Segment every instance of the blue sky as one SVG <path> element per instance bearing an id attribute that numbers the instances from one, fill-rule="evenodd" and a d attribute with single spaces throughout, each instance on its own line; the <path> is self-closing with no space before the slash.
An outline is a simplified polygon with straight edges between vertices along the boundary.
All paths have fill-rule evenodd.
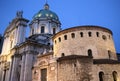
<path id="1" fill-rule="evenodd" d="M 113 37 L 115 42 L 115 46 L 118 52 L 120 53 L 120 26 L 119 28 L 120 20 L 120 0 L 48 0 L 48 4 L 50 5 L 50 10 L 51 10 L 57 13 L 62 24 L 62 29 L 69 28 L 74 26 L 83 25 L 97 25 L 102 26 L 108 28 L 113 31 Z M 24 13 L 23 14 L 24 17 L 30 20 L 32 20 L 33 15 L 36 13 L 41 9 L 42 9 L 44 4 L 45 4 L 45 0 L 1 0 L 0 3 L 0 32 L 2 35 L 5 29 L 9 24 L 14 17 L 15 19 L 16 13 L 16 11 L 21 10 L 23 10 Z"/>

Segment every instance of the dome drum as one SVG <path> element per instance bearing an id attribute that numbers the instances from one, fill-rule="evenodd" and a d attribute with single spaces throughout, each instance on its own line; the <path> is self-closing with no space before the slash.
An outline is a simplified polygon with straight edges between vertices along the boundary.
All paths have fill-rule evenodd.
<path id="1" fill-rule="evenodd" d="M 44 9 L 41 10 L 33 16 L 33 18 L 30 24 L 30 35 L 39 34 L 44 34 L 42 33 L 47 34 L 54 34 L 60 31 L 61 30 L 60 26 L 61 28 L 61 24 L 57 15 L 57 14 L 50 10 L 49 11 L 49 6 L 47 3 L 44 5 Z"/>

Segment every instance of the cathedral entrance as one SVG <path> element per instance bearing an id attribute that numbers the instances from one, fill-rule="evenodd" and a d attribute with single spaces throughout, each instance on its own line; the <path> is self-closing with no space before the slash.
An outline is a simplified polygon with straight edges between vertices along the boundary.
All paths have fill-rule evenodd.
<path id="1" fill-rule="evenodd" d="M 47 81 L 47 69 L 45 68 L 46 69 L 41 69 L 41 81 Z"/>

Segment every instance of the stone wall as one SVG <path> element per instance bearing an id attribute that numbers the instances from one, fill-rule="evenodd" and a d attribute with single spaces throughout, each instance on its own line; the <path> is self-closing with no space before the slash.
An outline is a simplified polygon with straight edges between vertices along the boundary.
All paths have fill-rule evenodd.
<path id="1" fill-rule="evenodd" d="M 90 57 L 78 56 L 67 56 L 65 57 L 61 57 L 61 59 L 58 59 L 58 64 L 57 68 L 58 66 L 57 77 L 58 77 L 57 81 L 90 81 L 91 80 L 92 81 L 92 77 L 91 73 L 92 69 L 92 59 Z"/>
<path id="2" fill-rule="evenodd" d="M 93 77 L 93 81 L 99 81 L 99 72 L 103 72 L 104 74 L 104 81 L 113 81 L 113 75 L 112 74 L 114 71 L 117 72 L 118 77 L 117 80 L 118 81 L 120 81 L 120 77 L 119 79 L 120 73 L 120 64 L 95 64 L 94 66 L 93 64 L 92 73 Z"/>
<path id="3" fill-rule="evenodd" d="M 38 56 L 37 61 L 34 66 L 33 70 L 32 71 L 32 81 L 41 81 L 41 78 L 43 77 L 40 77 L 44 74 L 41 74 L 41 70 L 44 69 L 48 70 L 47 71 L 47 76 L 46 77 L 47 81 L 58 81 L 56 80 L 57 76 L 56 78 L 57 74 L 57 65 L 55 59 L 52 58 L 53 54 L 52 53 L 48 53 L 50 54 L 40 55 Z"/>

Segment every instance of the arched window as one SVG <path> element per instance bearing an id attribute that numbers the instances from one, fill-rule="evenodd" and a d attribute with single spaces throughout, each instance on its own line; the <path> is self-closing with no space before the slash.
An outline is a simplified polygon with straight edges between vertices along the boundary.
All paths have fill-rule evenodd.
<path id="1" fill-rule="evenodd" d="M 41 26 L 41 33 L 44 33 L 45 29 L 45 27 L 43 26 Z"/>
<path id="2" fill-rule="evenodd" d="M 63 53 L 62 52 L 61 57 L 64 57 L 66 55 Z"/>
<path id="3" fill-rule="evenodd" d="M 110 60 L 111 58 L 111 52 L 112 51 L 108 50 L 108 56 Z"/>
<path id="4" fill-rule="evenodd" d="M 90 32 L 88 32 L 88 36 L 91 37 L 92 35 L 92 33 Z"/>
<path id="5" fill-rule="evenodd" d="M 47 43 L 48 46 L 50 46 L 50 43 Z"/>
<path id="6" fill-rule="evenodd" d="M 56 39 L 55 41 L 55 45 L 57 43 Z"/>
<path id="7" fill-rule="evenodd" d="M 102 36 L 103 40 L 107 40 L 107 37 L 104 35 Z"/>
<path id="8" fill-rule="evenodd" d="M 71 35 L 72 38 L 75 38 L 75 34 L 73 32 Z"/>
<path id="9" fill-rule="evenodd" d="M 32 36 L 34 33 L 34 29 L 32 29 Z"/>
<path id="10" fill-rule="evenodd" d="M 97 37 L 99 37 L 99 32 L 96 32 Z"/>
<path id="11" fill-rule="evenodd" d="M 60 37 L 58 38 L 59 42 L 61 42 L 61 38 Z"/>
<path id="12" fill-rule="evenodd" d="M 57 33 L 56 32 L 56 28 L 53 28 L 53 34 Z"/>
<path id="13" fill-rule="evenodd" d="M 109 36 L 109 40 L 111 38 L 110 34 Z"/>
<path id="14" fill-rule="evenodd" d="M 88 56 L 92 57 L 92 50 L 90 48 L 88 51 Z"/>
<path id="15" fill-rule="evenodd" d="M 112 74 L 113 76 L 113 80 L 116 81 L 117 81 L 117 72 L 115 70 Z"/>
<path id="16" fill-rule="evenodd" d="M 64 40 L 67 40 L 67 35 L 64 35 Z"/>
<path id="17" fill-rule="evenodd" d="M 80 32 L 80 36 L 83 37 L 83 32 Z"/>
<path id="18" fill-rule="evenodd" d="M 104 81 L 104 73 L 103 72 L 99 72 L 99 81 Z"/>

